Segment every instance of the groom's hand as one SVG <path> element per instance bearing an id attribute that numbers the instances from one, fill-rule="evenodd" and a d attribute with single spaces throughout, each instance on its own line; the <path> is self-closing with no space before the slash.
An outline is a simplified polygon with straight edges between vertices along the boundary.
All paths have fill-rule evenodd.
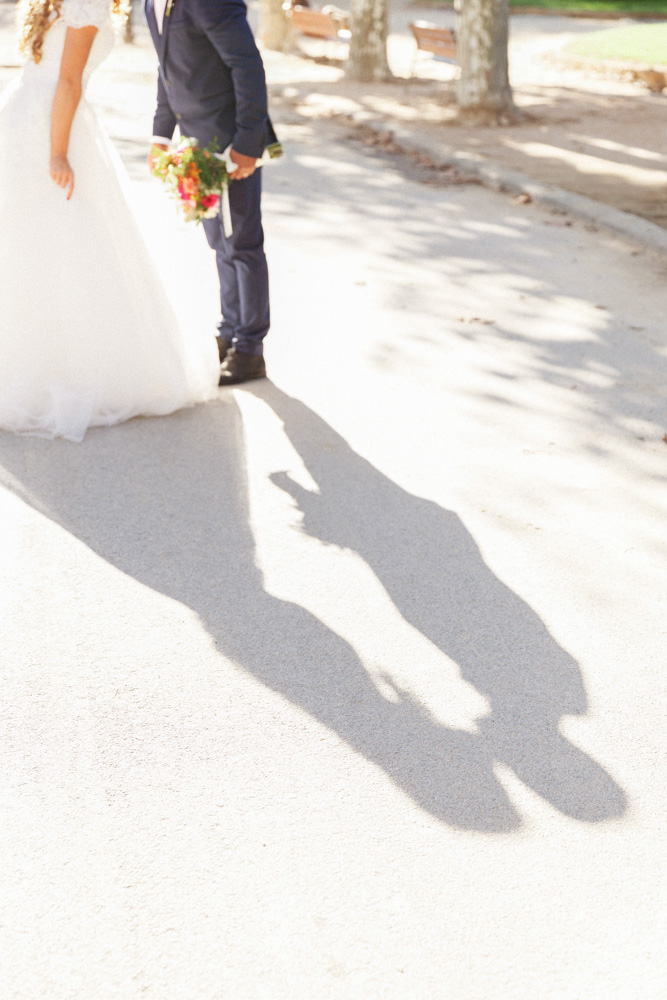
<path id="1" fill-rule="evenodd" d="M 252 175 L 256 169 L 257 159 L 237 152 L 232 148 L 229 153 L 229 157 L 232 162 L 236 164 L 236 168 L 231 175 L 234 179 L 244 179 Z"/>
<path id="2" fill-rule="evenodd" d="M 159 152 L 168 152 L 168 146 L 164 144 L 153 143 L 147 157 L 147 161 L 149 169 L 152 172 L 155 166 L 157 156 Z"/>

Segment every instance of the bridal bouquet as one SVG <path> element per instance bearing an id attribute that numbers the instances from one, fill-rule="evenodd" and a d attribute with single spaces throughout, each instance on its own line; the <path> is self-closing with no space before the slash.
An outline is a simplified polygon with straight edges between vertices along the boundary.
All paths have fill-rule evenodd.
<path id="1" fill-rule="evenodd" d="M 220 209 L 220 200 L 224 195 L 231 176 L 228 172 L 224 158 L 220 156 L 216 141 L 202 148 L 194 138 L 184 137 L 174 151 L 162 152 L 156 156 L 152 174 L 166 184 L 169 192 L 179 203 L 186 221 L 199 222 L 203 219 L 215 217 Z"/>

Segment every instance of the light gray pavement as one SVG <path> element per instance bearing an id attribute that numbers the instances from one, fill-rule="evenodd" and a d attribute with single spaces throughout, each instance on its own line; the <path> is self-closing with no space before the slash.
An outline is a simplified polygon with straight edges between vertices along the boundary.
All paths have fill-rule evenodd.
<path id="1" fill-rule="evenodd" d="M 281 124 L 288 157 L 266 175 L 266 225 L 273 286 L 274 324 L 267 351 L 271 381 L 221 395 L 218 402 L 172 416 L 91 432 L 81 445 L 0 435 L 0 591 L 2 595 L 2 675 L 0 997 L 15 1000 L 663 1000 L 665 976 L 665 522 L 667 359 L 664 259 L 477 186 L 433 187 L 413 182 L 395 165 L 341 140 L 337 130 L 288 120 Z M 215 272 L 201 232 L 183 225 L 139 169 L 153 92 L 145 53 L 123 49 L 94 83 L 94 96 L 131 169 L 136 208 L 185 324 L 207 324 L 215 308 Z"/>

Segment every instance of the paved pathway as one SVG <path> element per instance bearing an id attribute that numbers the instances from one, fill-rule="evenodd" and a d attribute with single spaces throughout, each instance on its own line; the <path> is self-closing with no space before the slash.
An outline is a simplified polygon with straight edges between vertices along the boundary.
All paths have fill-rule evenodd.
<path id="1" fill-rule="evenodd" d="M 304 122 L 284 121 L 287 161 L 266 174 L 266 222 L 276 318 L 267 353 L 272 381 L 221 395 L 219 402 L 176 415 L 92 432 L 80 446 L 0 435 L 0 588 L 2 595 L 2 860 L 0 975 L 3 1000 L 488 1000 L 660 1000 L 664 996 L 665 634 L 665 263 L 610 238 L 474 186 L 436 187 L 410 181 L 400 168 Z M 201 232 L 177 223 L 163 197 L 139 171 L 142 129 L 151 116 L 150 67 L 124 52 L 101 74 L 94 93 L 134 175 L 133 198 L 185 324 L 206 323 L 215 308 L 214 272 Z"/>
<path id="2" fill-rule="evenodd" d="M 456 126 L 455 67 L 421 56 L 416 65 L 415 76 L 408 87 L 403 79 L 410 71 L 416 47 L 407 27 L 410 21 L 421 17 L 449 27 L 455 24 L 454 12 L 399 2 L 393 4 L 388 48 L 391 67 L 398 76 L 394 84 L 366 85 L 344 80 L 340 62 L 330 64 L 274 53 L 266 54 L 274 94 L 306 109 L 309 115 L 354 114 L 411 130 L 413 147 L 439 147 L 444 159 L 456 152 L 481 157 L 504 168 L 521 172 L 542 183 L 556 185 L 667 228 L 667 149 L 667 101 L 629 81 L 580 71 L 564 61 L 561 55 L 567 43 L 579 34 L 599 30 L 615 22 L 563 17 L 515 16 L 510 19 L 510 73 L 516 105 L 528 116 L 511 127 L 472 128 Z M 325 52 L 322 41 L 306 40 L 299 44 L 313 55 Z"/>

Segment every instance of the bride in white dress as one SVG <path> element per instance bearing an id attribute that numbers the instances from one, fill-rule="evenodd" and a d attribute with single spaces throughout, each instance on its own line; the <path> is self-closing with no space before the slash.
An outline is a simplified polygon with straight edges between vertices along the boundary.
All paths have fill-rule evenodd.
<path id="1" fill-rule="evenodd" d="M 114 424 L 134 416 L 166 414 L 216 395 L 219 370 L 218 350 L 214 338 L 188 341 L 180 331 L 162 284 L 124 194 L 121 164 L 92 110 L 80 95 L 90 73 L 109 54 L 114 40 L 109 0 L 26 0 L 23 35 L 27 59 L 21 74 L 0 96 L 0 429 L 80 441 L 89 427 Z"/>

